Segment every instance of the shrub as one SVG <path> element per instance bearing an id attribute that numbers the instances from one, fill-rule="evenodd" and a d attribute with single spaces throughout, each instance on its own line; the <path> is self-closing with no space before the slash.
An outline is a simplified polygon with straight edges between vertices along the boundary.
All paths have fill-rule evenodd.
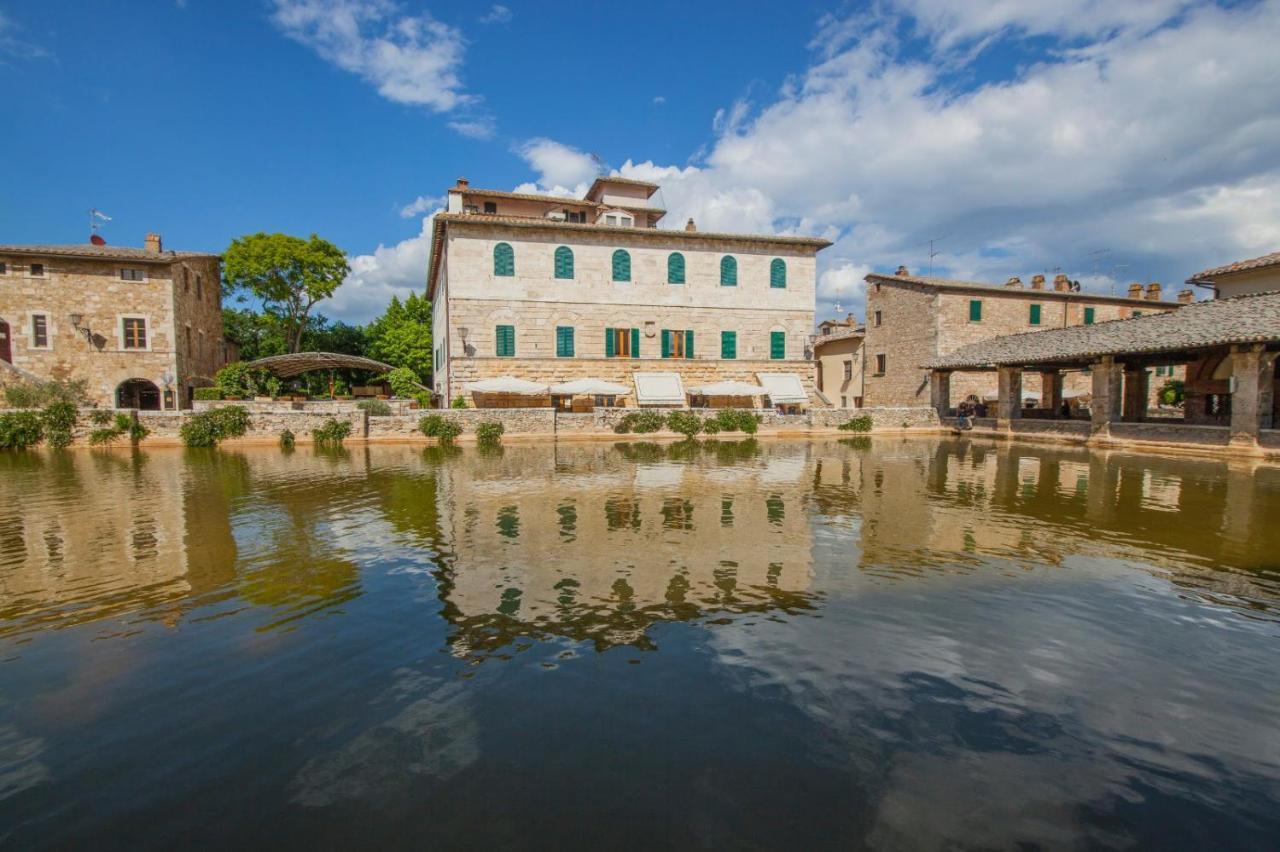
<path id="1" fill-rule="evenodd" d="M 703 430 L 703 422 L 699 416 L 690 412 L 682 411 L 673 411 L 668 414 L 666 422 L 667 428 L 674 432 L 682 434 L 691 439 Z"/>
<path id="2" fill-rule="evenodd" d="M 100 427 L 105 427 L 112 423 L 115 418 L 114 413 L 108 410 L 95 410 L 90 415 L 90 420 L 93 425 Z"/>
<path id="3" fill-rule="evenodd" d="M 295 435 L 290 429 L 286 429 L 280 434 L 279 443 L 282 450 L 290 450 L 294 448 L 296 439 Z"/>
<path id="4" fill-rule="evenodd" d="M 458 423 L 451 421 L 444 421 L 440 427 L 436 436 L 442 444 L 450 444 L 462 433 L 463 429 Z"/>
<path id="5" fill-rule="evenodd" d="M 1185 401 L 1185 385 L 1184 381 L 1176 379 L 1169 379 L 1163 384 L 1158 393 L 1158 398 L 1161 404 L 1169 406 L 1182 406 Z"/>
<path id="6" fill-rule="evenodd" d="M 313 441 L 318 445 L 341 444 L 351 433 L 351 422 L 330 417 L 323 425 L 311 431 Z"/>
<path id="7" fill-rule="evenodd" d="M 755 434 L 758 430 L 759 416 L 752 412 L 729 408 L 719 410 L 713 419 L 719 431 L 739 431 L 749 434 Z"/>
<path id="8" fill-rule="evenodd" d="M 432 404 L 432 394 L 427 391 L 422 391 L 414 395 L 413 398 L 421 408 L 430 408 Z"/>
<path id="9" fill-rule="evenodd" d="M 281 380 L 276 375 L 268 375 L 262 383 L 262 385 L 265 389 L 267 394 L 274 398 L 280 395 L 283 385 Z"/>
<path id="10" fill-rule="evenodd" d="M 382 377 L 390 386 L 393 394 L 398 397 L 411 398 L 421 390 L 417 374 L 411 368 L 399 367 L 390 371 Z"/>
<path id="11" fill-rule="evenodd" d="M 194 389 L 194 399 L 198 401 L 215 401 L 223 399 L 222 391 L 216 387 L 205 387 Z"/>
<path id="12" fill-rule="evenodd" d="M 418 426 L 420 431 L 427 437 L 439 437 L 441 426 L 447 421 L 440 415 L 428 415 L 420 419 Z"/>
<path id="13" fill-rule="evenodd" d="M 224 406 L 195 414 L 190 416 L 180 429 L 180 435 L 185 447 L 216 447 L 221 440 L 244 435 L 249 425 L 248 411 L 243 406 Z"/>
<path id="14" fill-rule="evenodd" d="M 150 434 L 150 430 L 141 421 L 136 418 L 128 418 L 127 432 L 131 442 L 135 446 L 143 440 Z M 120 417 L 127 417 L 125 414 Z"/>
<path id="15" fill-rule="evenodd" d="M 664 426 L 664 419 L 661 412 L 650 410 L 631 412 L 623 416 L 614 427 L 615 433 L 624 434 L 633 432 L 639 434 L 646 434 L 659 431 Z"/>
<path id="16" fill-rule="evenodd" d="M 505 431 L 503 424 L 496 421 L 484 421 L 477 425 L 475 431 L 478 443 L 482 445 L 492 446 L 500 443 L 501 438 Z"/>
<path id="17" fill-rule="evenodd" d="M 372 399 L 374 400 L 365 400 L 357 403 L 357 407 L 366 412 L 369 417 L 382 417 L 391 416 L 392 410 L 389 404 L 382 400 Z"/>
<path id="18" fill-rule="evenodd" d="M 5 387 L 5 398 L 8 405 L 15 408 L 41 408 L 56 402 L 65 402 L 78 405 L 87 403 L 87 380 L 55 380 L 43 382 L 22 383 Z"/>
<path id="19" fill-rule="evenodd" d="M 717 435 L 721 430 L 719 421 L 713 418 L 710 418 L 702 422 L 702 429 L 705 434 L 710 435 Z"/>
<path id="20" fill-rule="evenodd" d="M 244 362 L 236 361 L 219 370 L 215 377 L 215 385 L 222 393 L 225 398 L 238 398 L 249 397 L 268 392 L 267 380 L 272 377 L 266 371 L 249 368 Z"/>
<path id="21" fill-rule="evenodd" d="M 864 433 L 872 430 L 872 418 L 866 414 L 861 416 L 855 417 L 838 426 L 839 430 L 843 431 Z"/>
<path id="22" fill-rule="evenodd" d="M 455 409 L 465 409 L 468 407 L 467 402 L 464 396 L 458 395 L 452 402 L 451 407 Z"/>
<path id="23" fill-rule="evenodd" d="M 67 446 L 72 442 L 73 432 L 78 418 L 75 404 L 65 401 L 51 402 L 43 408 L 41 416 L 44 437 L 49 446 L 56 448 L 62 448 Z"/>
<path id="24" fill-rule="evenodd" d="M 40 415 L 30 411 L 17 411 L 0 414 L 0 449 L 24 449 L 38 443 L 42 437 L 42 424 Z"/>

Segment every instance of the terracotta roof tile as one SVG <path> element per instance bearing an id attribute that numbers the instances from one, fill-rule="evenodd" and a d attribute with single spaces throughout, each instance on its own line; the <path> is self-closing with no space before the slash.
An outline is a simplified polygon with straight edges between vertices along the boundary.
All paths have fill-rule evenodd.
<path id="1" fill-rule="evenodd" d="M 1048 288 L 1042 289 L 1007 287 L 1001 284 L 909 275 L 871 273 L 864 277 L 867 282 L 899 283 L 903 282 L 940 289 L 1034 298 L 1069 299 L 1076 301 L 1093 301 L 1136 305 L 1141 304 L 1154 309 L 1162 308 L 1169 309 L 1177 308 L 1179 303 L 1162 300 L 1135 299 L 1124 296 L 1115 296 L 1084 291 L 1061 291 Z"/>
<path id="2" fill-rule="evenodd" d="M 68 257 L 92 259 L 109 259 L 159 263 L 170 263 L 178 260 L 192 258 L 217 258 L 219 255 L 197 252 L 163 251 L 159 253 L 152 253 L 142 248 L 104 245 L 100 246 L 86 243 L 73 245 L 0 245 L 0 254 L 48 257 Z"/>
<path id="3" fill-rule="evenodd" d="M 1222 266 L 1205 270 L 1187 279 L 1187 283 L 1192 284 L 1210 283 L 1213 278 L 1240 272 L 1266 268 L 1280 265 L 1280 251 L 1250 259 L 1243 260 Z"/>

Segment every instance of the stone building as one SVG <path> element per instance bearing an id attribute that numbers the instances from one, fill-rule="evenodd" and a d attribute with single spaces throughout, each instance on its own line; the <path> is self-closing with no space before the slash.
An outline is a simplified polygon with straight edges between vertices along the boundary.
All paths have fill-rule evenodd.
<path id="1" fill-rule="evenodd" d="M 1213 290 L 1215 299 L 1235 296 L 1280 291 L 1280 250 L 1263 256 L 1235 262 L 1198 273 L 1187 280 L 1188 284 L 1205 287 Z"/>
<path id="2" fill-rule="evenodd" d="M 863 357 L 863 339 L 866 329 L 850 314 L 845 320 L 828 320 L 821 322 L 813 344 L 817 390 L 830 405 L 842 408 L 857 408 L 863 406 L 863 376 L 865 368 Z"/>
<path id="3" fill-rule="evenodd" d="M 1080 292 L 1078 285 L 1059 273 L 1048 285 L 1044 275 L 1034 275 L 1026 287 L 1018 276 L 1001 285 L 911 275 L 904 266 L 892 275 L 874 273 L 867 276 L 864 403 L 868 406 L 930 405 L 929 372 L 921 366 L 966 345 L 1016 333 L 1099 323 L 1173 310 L 1195 299 L 1191 290 L 1180 292 L 1177 302 L 1162 301 L 1160 284 L 1131 284 L 1125 297 Z M 973 395 L 994 401 L 997 389 L 991 375 L 957 375 L 951 389 L 953 401 Z M 1091 392 L 1091 379 L 1081 370 L 1065 375 L 1063 392 L 1068 399 Z M 1030 401 L 1043 399 L 1038 376 L 1029 376 L 1022 389 Z M 1154 371 L 1157 379 L 1178 377 L 1175 367 L 1161 364 Z"/>
<path id="4" fill-rule="evenodd" d="M 148 234 L 143 248 L 96 245 L 0 245 L 0 382 L 21 379 L 87 379 L 89 399 L 97 405 L 149 409 L 189 407 L 194 388 L 209 383 L 215 372 L 226 364 L 221 318 L 219 257 L 211 254 L 163 250 L 160 235 Z"/>
<path id="5" fill-rule="evenodd" d="M 466 393 L 469 382 L 508 376 L 544 384 L 592 378 L 636 389 L 636 374 L 676 375 L 685 388 L 727 380 L 759 384 L 759 374 L 791 374 L 799 391 L 817 405 L 808 345 L 814 319 L 816 254 L 830 241 L 801 236 L 762 236 L 699 232 L 692 221 L 679 230 L 657 228 L 665 212 L 653 202 L 657 185 L 615 177 L 598 178 L 583 199 L 472 189 L 464 179 L 448 191 L 448 211 L 436 216 L 427 292 L 433 304 L 435 391 L 446 402 Z M 616 400 L 627 405 L 654 403 L 641 387 Z M 519 404 L 551 404 L 530 398 Z"/>

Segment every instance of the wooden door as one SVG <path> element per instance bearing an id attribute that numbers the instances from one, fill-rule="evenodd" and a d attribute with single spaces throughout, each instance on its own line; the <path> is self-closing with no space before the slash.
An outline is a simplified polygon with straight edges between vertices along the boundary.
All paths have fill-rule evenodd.
<path id="1" fill-rule="evenodd" d="M 8 363 L 12 363 L 12 353 L 10 341 L 10 325 L 6 322 L 0 319 L 0 359 Z"/>

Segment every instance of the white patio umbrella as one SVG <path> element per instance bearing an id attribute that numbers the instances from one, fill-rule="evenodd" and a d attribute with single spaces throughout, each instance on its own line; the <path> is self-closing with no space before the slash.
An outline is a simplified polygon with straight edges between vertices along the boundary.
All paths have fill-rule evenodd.
<path id="1" fill-rule="evenodd" d="M 692 394 L 711 396 L 723 396 L 754 397 L 763 395 L 767 393 L 766 389 L 760 386 L 738 381 L 722 381 L 720 382 L 689 388 L 688 392 Z"/>
<path id="2" fill-rule="evenodd" d="M 548 393 L 549 386 L 509 376 L 504 376 L 496 378 L 487 379 L 465 384 L 464 389 L 472 393 L 517 394 L 526 395 L 539 395 Z"/>
<path id="3" fill-rule="evenodd" d="M 552 395 L 595 395 L 616 396 L 628 394 L 632 391 L 630 387 L 595 378 L 585 378 L 552 385 L 549 390 Z"/>

